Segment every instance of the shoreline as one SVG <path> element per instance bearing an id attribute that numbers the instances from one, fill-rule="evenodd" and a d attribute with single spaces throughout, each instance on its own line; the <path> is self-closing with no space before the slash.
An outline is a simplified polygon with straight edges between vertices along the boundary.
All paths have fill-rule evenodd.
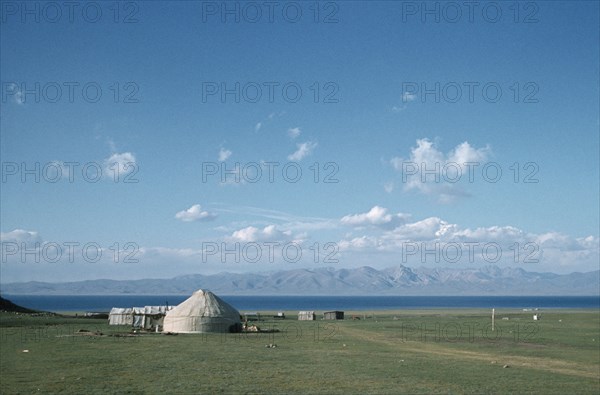
<path id="1" fill-rule="evenodd" d="M 432 314 L 439 315 L 450 315 L 458 313 L 467 314 L 486 314 L 490 313 L 492 308 L 472 307 L 454 307 L 450 308 L 440 307 L 433 307 L 429 308 L 384 309 L 349 309 L 341 310 L 347 315 L 370 315 L 374 314 L 387 315 L 393 314 L 398 315 Z M 503 314 L 514 314 L 559 313 L 565 313 L 569 312 L 580 313 L 600 313 L 599 309 L 589 307 L 581 308 L 558 307 L 556 308 L 542 308 L 527 310 L 516 308 L 495 308 L 496 315 Z M 240 309 L 240 314 L 249 313 L 258 313 L 269 317 L 276 314 L 280 311 L 286 313 L 286 320 L 294 320 L 300 310 L 289 309 L 275 310 L 270 309 L 264 310 Z M 71 316 L 79 318 L 97 319 L 93 317 L 85 317 L 85 313 L 109 313 L 109 311 L 93 311 L 71 310 L 58 310 L 54 311 L 43 311 L 56 314 Z M 313 309 L 316 315 L 321 315 L 327 311 L 332 311 L 336 309 Z"/>

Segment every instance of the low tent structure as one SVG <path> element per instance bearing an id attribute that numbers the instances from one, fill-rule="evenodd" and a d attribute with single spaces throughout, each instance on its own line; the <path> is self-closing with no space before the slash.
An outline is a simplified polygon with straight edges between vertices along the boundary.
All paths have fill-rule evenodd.
<path id="1" fill-rule="evenodd" d="M 239 311 L 215 295 L 211 292 L 200 289 L 192 294 L 193 295 L 168 312 L 164 318 L 163 327 L 164 332 L 184 333 L 231 332 L 239 332 L 242 328 Z"/>
<path id="2" fill-rule="evenodd" d="M 133 307 L 132 310 L 132 324 L 134 328 L 143 328 L 144 326 L 144 307 Z"/>
<path id="3" fill-rule="evenodd" d="M 133 308 L 133 328 L 149 329 L 160 328 L 163 324 L 164 318 L 167 312 L 173 308 L 168 306 L 144 306 L 146 307 Z"/>
<path id="4" fill-rule="evenodd" d="M 173 307 L 165 306 L 143 306 L 145 307 L 121 308 L 112 308 L 109 315 L 109 325 L 129 325 L 135 328 L 146 329 L 160 328 L 162 326 L 165 315 Z"/>
<path id="5" fill-rule="evenodd" d="M 121 308 L 113 307 L 109 314 L 109 325 L 133 325 L 133 308 Z"/>

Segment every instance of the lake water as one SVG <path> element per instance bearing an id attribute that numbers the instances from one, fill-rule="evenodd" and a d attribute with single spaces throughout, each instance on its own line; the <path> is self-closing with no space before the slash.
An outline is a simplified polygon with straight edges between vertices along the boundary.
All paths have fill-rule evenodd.
<path id="1" fill-rule="evenodd" d="M 433 296 L 225 296 L 219 296 L 240 311 L 283 310 L 386 310 L 450 308 L 541 308 L 546 309 L 565 308 L 600 309 L 600 297 L 596 296 Z M 19 305 L 32 309 L 48 311 L 108 311 L 113 307 L 134 307 L 150 305 L 178 305 L 190 295 L 81 295 L 75 296 L 3 295 L 8 299 Z"/>

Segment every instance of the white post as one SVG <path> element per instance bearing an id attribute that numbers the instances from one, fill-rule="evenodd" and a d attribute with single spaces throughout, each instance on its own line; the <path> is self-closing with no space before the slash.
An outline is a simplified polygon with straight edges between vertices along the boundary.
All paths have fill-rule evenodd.
<path id="1" fill-rule="evenodd" d="M 492 328 L 491 328 L 493 332 L 495 329 L 495 310 L 493 307 L 492 312 Z"/>

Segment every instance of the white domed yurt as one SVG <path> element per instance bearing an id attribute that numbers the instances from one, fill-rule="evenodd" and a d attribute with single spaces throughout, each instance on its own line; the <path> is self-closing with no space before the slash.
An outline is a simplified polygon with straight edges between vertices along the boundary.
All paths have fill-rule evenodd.
<path id="1" fill-rule="evenodd" d="M 192 294 L 193 295 L 168 312 L 164 318 L 163 327 L 164 332 L 184 333 L 231 332 L 239 332 L 241 328 L 240 313 L 233 307 L 222 300 L 211 292 L 200 289 Z"/>

